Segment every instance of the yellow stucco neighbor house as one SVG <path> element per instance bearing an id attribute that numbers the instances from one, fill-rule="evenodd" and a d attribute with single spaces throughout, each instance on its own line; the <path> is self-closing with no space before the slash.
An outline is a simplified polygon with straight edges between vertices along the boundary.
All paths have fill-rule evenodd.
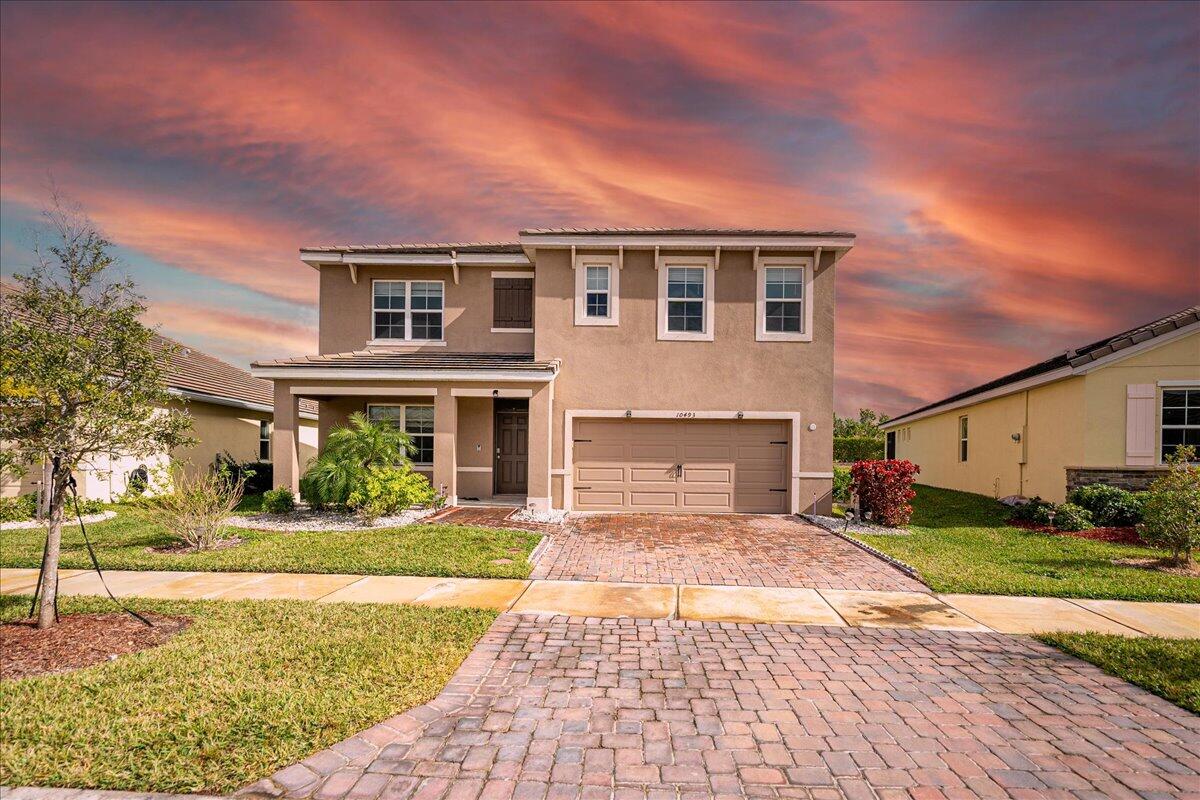
<path id="1" fill-rule="evenodd" d="M 1163 459 L 1180 444 L 1200 445 L 1200 306 L 1193 306 L 1144 325 L 1067 352 L 982 385 L 896 417 L 884 425 L 888 458 L 908 459 L 921 467 L 920 483 L 998 497 L 1021 495 L 1062 502 L 1074 487 L 1101 482 L 1133 490 L 1144 489 L 1163 468 Z"/>

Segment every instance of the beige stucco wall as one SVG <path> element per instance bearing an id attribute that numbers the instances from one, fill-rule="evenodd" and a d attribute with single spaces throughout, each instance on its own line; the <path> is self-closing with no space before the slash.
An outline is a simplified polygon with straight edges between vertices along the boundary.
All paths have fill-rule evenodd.
<path id="1" fill-rule="evenodd" d="M 1161 345 L 1083 374 L 1029 390 L 955 409 L 896 427 L 896 456 L 921 465 L 921 483 L 993 496 L 1020 494 L 1061 502 L 1066 498 L 1066 467 L 1125 466 L 1127 384 L 1190 380 L 1200 383 L 1200 332 Z M 969 419 L 969 459 L 965 464 L 958 461 L 958 419 L 965 414 Z M 1012 434 L 1024 431 L 1022 444 L 1012 442 Z"/>
<path id="2" fill-rule="evenodd" d="M 493 309 L 492 267 L 463 267 L 459 269 L 460 283 L 455 285 L 450 267 L 423 266 L 363 266 L 358 268 L 358 283 L 352 282 L 348 267 L 328 265 L 320 268 L 320 312 L 319 347 L 321 354 L 363 350 L 372 337 L 372 279 L 435 280 L 444 281 L 444 306 L 443 327 L 446 346 L 403 346 L 405 351 L 456 352 L 500 352 L 527 353 L 533 351 L 533 333 L 492 333 Z M 512 272 L 513 268 L 494 270 Z"/>
<path id="3" fill-rule="evenodd" d="M 562 366 L 554 387 L 552 468 L 565 470 L 563 444 L 566 410 L 615 409 L 698 411 L 773 411 L 800 412 L 802 419 L 799 447 L 801 473 L 832 471 L 834 295 L 833 253 L 826 253 L 814 277 L 813 342 L 760 342 L 755 339 L 757 278 L 750 251 L 724 251 L 714 278 L 714 341 L 658 341 L 657 336 L 658 277 L 652 251 L 626 250 L 619 281 L 619 326 L 574 326 L 575 277 L 567 250 L 538 250 L 536 255 L 537 275 L 535 284 L 536 358 L 561 358 Z M 799 503 L 804 507 L 829 490 L 829 479 L 803 480 Z M 562 505 L 563 476 L 553 478 L 555 505 Z"/>
<path id="4" fill-rule="evenodd" d="M 1125 465 L 1127 385 L 1188 380 L 1200 386 L 1200 331 L 1086 374 L 1086 412 L 1088 423 L 1086 430 L 1082 463 L 1071 465 L 1094 467 Z M 1155 405 L 1157 414 L 1161 417 L 1161 387 Z M 1162 420 L 1156 419 L 1156 431 Z"/>

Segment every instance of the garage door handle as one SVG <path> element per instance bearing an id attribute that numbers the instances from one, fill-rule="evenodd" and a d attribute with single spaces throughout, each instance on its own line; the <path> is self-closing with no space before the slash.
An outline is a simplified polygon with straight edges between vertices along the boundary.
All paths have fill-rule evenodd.
<path id="1" fill-rule="evenodd" d="M 573 439 L 574 444 L 575 443 L 591 443 L 592 441 L 593 440 L 587 439 Z"/>
<path id="2" fill-rule="evenodd" d="M 783 440 L 781 441 L 771 441 L 770 444 L 775 445 L 784 445 L 788 444 L 788 440 Z"/>

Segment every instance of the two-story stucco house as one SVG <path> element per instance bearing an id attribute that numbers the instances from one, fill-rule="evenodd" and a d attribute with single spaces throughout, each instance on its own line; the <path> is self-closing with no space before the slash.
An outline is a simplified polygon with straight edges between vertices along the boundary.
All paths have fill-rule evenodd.
<path id="1" fill-rule="evenodd" d="M 320 440 L 357 410 L 404 427 L 418 445 L 417 466 L 450 501 L 516 498 L 538 510 L 785 513 L 829 506 L 832 474 L 834 265 L 856 242 L 850 233 L 784 230 L 538 229 L 522 231 L 515 243 L 313 247 L 301 250 L 301 260 L 320 273 L 320 353 L 307 357 L 254 363 L 252 373 L 275 382 L 275 485 L 296 489 L 301 470 L 294 424 L 301 398 L 318 401 Z"/>

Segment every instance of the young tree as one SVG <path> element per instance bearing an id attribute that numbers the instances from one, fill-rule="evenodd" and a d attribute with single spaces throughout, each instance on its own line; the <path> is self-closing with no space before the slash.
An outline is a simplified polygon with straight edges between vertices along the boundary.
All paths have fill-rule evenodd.
<path id="1" fill-rule="evenodd" d="M 38 628 L 51 628 L 56 622 L 57 573 L 70 474 L 80 464 L 103 454 L 118 453 L 141 458 L 187 443 L 191 419 L 186 413 L 170 409 L 161 360 L 171 354 L 152 348 L 152 332 L 138 320 L 145 309 L 128 279 L 109 282 L 106 273 L 115 263 L 110 244 L 78 208 L 64 204 L 56 194 L 44 215 L 54 237 L 48 246 L 34 245 L 35 263 L 28 276 L 16 275 L 16 289 L 5 292 L 0 325 L 0 439 L 5 445 L 0 468 L 17 475 L 34 465 L 51 464 L 50 480 L 44 488 L 49 500 L 49 524 L 39 587 Z"/>
<path id="2" fill-rule="evenodd" d="M 1168 472 L 1154 480 L 1147 493 L 1142 509 L 1142 524 L 1138 527 L 1141 537 L 1153 546 L 1165 548 L 1171 552 L 1174 563 L 1183 566 L 1191 566 L 1193 550 L 1200 548 L 1200 468 L 1191 463 L 1197 455 L 1193 446 L 1180 446 L 1165 460 L 1170 468 Z"/>

